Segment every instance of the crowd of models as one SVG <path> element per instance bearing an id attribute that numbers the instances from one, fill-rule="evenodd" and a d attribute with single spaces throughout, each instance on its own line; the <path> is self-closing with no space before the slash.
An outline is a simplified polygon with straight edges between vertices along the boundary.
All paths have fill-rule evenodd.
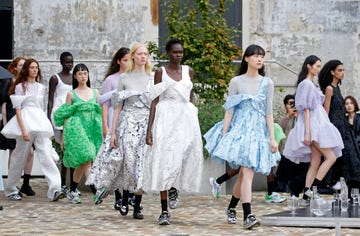
<path id="1" fill-rule="evenodd" d="M 197 109 L 193 104 L 193 81 L 195 74 L 192 68 L 182 64 L 184 53 L 183 43 L 177 39 L 171 39 L 165 44 L 169 63 L 157 69 L 153 76 L 147 45 L 135 42 L 131 49 L 122 47 L 114 55 L 105 76 L 101 91 L 91 88 L 89 68 L 81 63 L 73 66 L 73 55 L 67 51 L 60 54 L 62 70 L 49 78 L 47 108 L 44 104 L 46 92 L 39 64 L 35 59 L 20 57 L 14 59 L 7 69 L 15 76 L 2 81 L 2 116 L 0 142 L 0 150 L 9 150 L 8 177 L 6 186 L 0 178 L 0 188 L 10 200 L 19 201 L 25 196 L 37 195 L 29 184 L 35 153 L 48 184 L 47 198 L 53 202 L 65 197 L 72 203 L 79 205 L 82 201 L 78 185 L 84 176 L 92 192 L 94 204 L 100 204 L 112 190 L 115 196 L 114 207 L 123 217 L 129 213 L 129 205 L 133 207 L 132 218 L 140 220 L 144 218 L 141 202 L 144 193 L 160 193 L 160 213 L 158 220 L 159 225 L 170 225 L 170 214 L 168 208 L 175 209 L 179 203 L 179 192 L 188 193 L 199 192 L 202 181 L 203 163 L 203 146 Z M 265 75 L 264 59 L 265 51 L 261 46 L 251 45 L 244 51 L 237 75 L 230 80 L 223 119 L 204 134 L 205 147 L 213 160 L 227 163 L 230 170 L 218 177 L 209 177 L 212 195 L 219 199 L 222 183 L 237 175 L 226 213 L 228 224 L 237 224 L 236 206 L 241 202 L 243 215 L 243 228 L 248 229 L 261 225 L 251 210 L 253 178 L 256 172 L 267 176 L 267 193 L 264 200 L 269 203 L 281 203 L 287 199 L 278 192 L 288 192 L 297 198 L 302 191 L 302 205 L 307 207 L 314 186 L 324 187 L 324 192 L 339 191 L 338 179 L 343 176 L 350 189 L 360 187 L 360 124 L 359 107 L 355 98 L 349 95 L 344 99 L 339 88 L 344 76 L 344 66 L 340 60 L 330 60 L 321 69 L 321 59 L 314 55 L 307 56 L 298 75 L 296 93 L 286 95 L 283 99 L 285 114 L 275 122 L 273 112 L 274 82 Z M 16 187 L 23 174 L 23 181 L 21 188 Z M 319 86 L 313 81 L 317 76 Z M 69 170 L 70 180 L 65 179 Z"/>

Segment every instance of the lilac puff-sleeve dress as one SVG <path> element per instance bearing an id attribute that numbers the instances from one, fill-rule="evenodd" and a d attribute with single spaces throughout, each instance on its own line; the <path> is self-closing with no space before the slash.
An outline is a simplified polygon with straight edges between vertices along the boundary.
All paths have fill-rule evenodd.
<path id="1" fill-rule="evenodd" d="M 295 101 L 298 112 L 297 122 L 294 127 L 289 133 L 283 153 L 285 157 L 295 163 L 306 162 L 310 162 L 311 149 L 310 146 L 304 144 L 305 131 L 304 110 L 309 108 L 310 112 L 310 133 L 312 142 L 317 142 L 321 148 L 332 148 L 337 157 L 341 157 L 344 145 L 340 134 L 336 127 L 330 122 L 328 115 L 323 107 L 324 96 L 315 84 L 310 79 L 304 79 L 298 86 L 295 97 Z"/>

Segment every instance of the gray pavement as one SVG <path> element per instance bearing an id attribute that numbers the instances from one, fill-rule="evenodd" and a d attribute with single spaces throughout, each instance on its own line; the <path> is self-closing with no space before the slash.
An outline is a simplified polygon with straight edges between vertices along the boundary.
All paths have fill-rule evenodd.
<path id="1" fill-rule="evenodd" d="M 45 179 L 31 179 L 31 184 L 36 193 L 35 197 L 25 197 L 20 201 L 10 201 L 5 197 L 3 192 L 0 193 L 0 203 L 4 208 L 0 213 L 0 236 L 11 235 L 99 235 L 245 235 L 289 235 L 293 236 L 308 235 L 335 235 L 335 228 L 278 227 L 268 226 L 263 225 L 253 230 L 243 230 L 241 221 L 242 217 L 241 205 L 237 207 L 239 222 L 235 225 L 228 225 L 225 210 L 231 195 L 223 196 L 219 199 L 215 199 L 211 196 L 184 196 L 180 194 L 181 201 L 178 208 L 170 211 L 172 224 L 167 226 L 159 226 L 156 221 L 160 213 L 160 204 L 159 195 L 143 195 L 144 220 L 136 220 L 132 218 L 132 210 L 127 216 L 123 217 L 113 208 L 114 196 L 110 194 L 101 205 L 93 205 L 92 194 L 87 191 L 82 191 L 82 204 L 78 205 L 71 204 L 67 199 L 62 199 L 57 202 L 49 202 L 46 196 L 47 186 Z M 252 205 L 252 212 L 261 220 L 261 216 L 272 213 L 287 210 L 287 203 L 275 204 L 264 203 L 264 192 L 255 192 Z M 360 229 L 341 228 L 341 235 L 360 235 Z M 4 179 L 5 184 L 8 179 Z"/>

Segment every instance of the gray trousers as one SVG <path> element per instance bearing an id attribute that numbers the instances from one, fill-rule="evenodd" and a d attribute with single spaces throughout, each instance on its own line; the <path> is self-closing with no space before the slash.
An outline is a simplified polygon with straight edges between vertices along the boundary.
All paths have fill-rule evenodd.
<path id="1" fill-rule="evenodd" d="M 28 157 L 27 152 L 28 154 L 33 143 L 35 147 L 36 156 L 41 166 L 41 170 L 44 174 L 48 184 L 49 190 L 48 188 L 47 197 L 52 200 L 56 191 L 61 191 L 61 180 L 60 173 L 54 161 L 51 157 L 51 149 L 52 145 L 50 139 L 47 137 L 42 137 L 39 135 L 31 136 L 29 142 L 23 140 L 23 138 L 21 137 L 16 138 L 16 146 L 11 156 L 10 165 L 8 172 L 8 178 L 7 185 L 5 188 L 5 195 L 8 196 L 18 193 L 18 190 L 16 186 L 20 179 Z"/>

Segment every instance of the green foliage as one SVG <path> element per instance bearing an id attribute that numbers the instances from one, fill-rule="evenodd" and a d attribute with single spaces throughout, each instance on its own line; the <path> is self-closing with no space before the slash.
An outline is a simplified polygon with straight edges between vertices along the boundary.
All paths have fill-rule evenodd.
<path id="1" fill-rule="evenodd" d="M 202 136 L 203 135 L 212 127 L 218 122 L 222 120 L 224 116 L 224 109 L 222 108 L 223 102 L 213 98 L 214 99 L 207 99 L 206 102 L 199 103 L 195 104 L 198 108 L 198 115 L 200 126 Z M 204 157 L 208 157 L 209 156 L 205 148 L 204 150 Z M 205 142 L 203 139 L 203 143 L 205 144 Z"/>
<path id="2" fill-rule="evenodd" d="M 238 30 L 228 27 L 224 18 L 225 6 L 225 0 L 219 0 L 217 5 L 212 5 L 209 0 L 194 0 L 192 5 L 188 0 L 182 1 L 162 1 L 163 9 L 167 9 L 165 16 L 165 21 L 167 24 L 169 32 L 169 38 L 177 38 L 183 41 L 185 54 L 183 63 L 192 67 L 195 72 L 194 91 L 202 99 L 214 98 L 222 100 L 227 91 L 227 87 L 230 79 L 235 76 L 236 67 L 233 65 L 232 61 L 238 58 L 241 54 L 240 48 L 234 44 L 234 35 L 239 33 Z M 157 53 L 157 59 L 164 59 L 164 56 Z"/>

